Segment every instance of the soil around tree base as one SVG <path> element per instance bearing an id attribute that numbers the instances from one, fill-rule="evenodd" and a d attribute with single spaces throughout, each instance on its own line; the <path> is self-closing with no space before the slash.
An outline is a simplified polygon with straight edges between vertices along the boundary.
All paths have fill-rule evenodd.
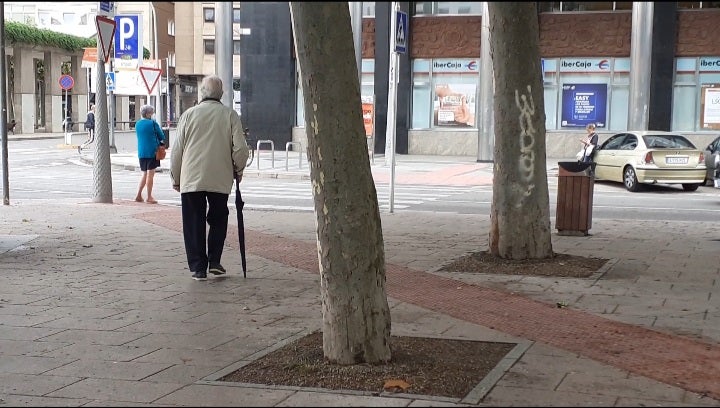
<path id="1" fill-rule="evenodd" d="M 328 363 L 324 360 L 322 332 L 314 332 L 271 352 L 223 377 L 219 381 L 247 383 L 278 385 L 338 390 L 370 391 L 378 394 L 385 391 L 440 397 L 463 398 L 487 376 L 514 347 L 515 343 L 490 342 L 420 337 L 391 337 L 391 361 L 386 364 L 378 365 L 361 364 L 346 366 Z M 471 253 L 454 260 L 439 270 L 453 272 L 583 278 L 591 276 L 607 263 L 607 259 L 556 253 L 553 257 L 544 259 L 506 260 L 484 251 Z M 389 383 L 397 386 L 385 388 Z"/>
<path id="2" fill-rule="evenodd" d="M 607 263 L 608 259 L 556 253 L 550 258 L 511 260 L 497 257 L 486 251 L 481 251 L 468 254 L 442 267 L 439 271 L 515 275 L 524 275 L 583 278 L 591 276 Z"/>
<path id="3" fill-rule="evenodd" d="M 223 377 L 219 381 L 255 383 L 262 379 L 261 384 L 319 388 L 334 390 L 351 390 L 378 393 L 385 392 L 398 392 L 439 397 L 464 398 L 481 382 L 516 345 L 515 343 L 490 342 L 422 337 L 391 336 L 391 361 L 385 364 L 373 365 L 368 364 L 342 365 L 327 362 L 324 358 L 322 332 L 314 332 L 271 352 Z"/>

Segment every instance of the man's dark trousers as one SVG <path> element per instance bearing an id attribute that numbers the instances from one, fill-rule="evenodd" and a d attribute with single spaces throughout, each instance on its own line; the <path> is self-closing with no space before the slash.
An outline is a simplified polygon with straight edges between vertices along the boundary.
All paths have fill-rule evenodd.
<path id="1" fill-rule="evenodd" d="M 220 264 L 222 254 L 227 232 L 229 211 L 227 205 L 229 194 L 199 191 L 198 192 L 181 193 L 182 216 L 184 240 L 189 269 L 193 272 L 206 272 L 209 264 Z M 210 227 L 207 236 L 207 254 L 206 251 L 206 222 Z"/>

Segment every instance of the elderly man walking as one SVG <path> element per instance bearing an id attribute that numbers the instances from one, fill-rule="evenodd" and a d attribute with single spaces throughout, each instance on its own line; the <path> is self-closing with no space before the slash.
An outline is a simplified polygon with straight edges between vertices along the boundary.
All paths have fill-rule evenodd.
<path id="1" fill-rule="evenodd" d="M 181 193 L 183 233 L 188 265 L 194 280 L 207 280 L 207 271 L 216 275 L 226 274 L 226 270 L 220 263 L 227 232 L 229 211 L 227 204 L 234 179 L 241 180 L 249 152 L 240 117 L 232 108 L 223 105 L 220 100 L 223 94 L 222 80 L 216 75 L 204 77 L 200 87 L 201 101 L 183 113 L 178 122 L 177 133 L 171 151 L 171 179 L 175 190 Z M 206 239 L 206 223 L 210 227 Z"/>

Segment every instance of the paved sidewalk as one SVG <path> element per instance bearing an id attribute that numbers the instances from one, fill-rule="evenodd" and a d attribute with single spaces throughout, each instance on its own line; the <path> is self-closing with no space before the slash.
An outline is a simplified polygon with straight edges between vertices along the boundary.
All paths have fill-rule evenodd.
<path id="1" fill-rule="evenodd" d="M 720 269 L 716 265 L 720 236 L 713 223 L 593 220 L 593 235 L 584 237 L 552 236 L 555 252 L 610 257 L 611 263 L 589 279 L 471 274 L 439 272 L 442 266 L 469 252 L 487 249 L 488 216 L 403 211 L 381 214 L 387 265 L 387 285 L 394 335 L 432 336 L 518 343 L 517 351 L 479 388 L 477 401 L 280 387 L 251 386 L 217 382 L 220 373 L 274 345 L 321 327 L 314 214 L 244 210 L 248 249 L 248 279 L 242 279 L 236 232 L 231 226 L 222 263 L 230 270 L 227 276 L 197 282 L 190 280 L 185 261 L 179 208 L 117 200 L 114 204 L 52 200 L 0 207 L 0 401 L 6 405 L 57 406 L 464 406 L 466 402 L 483 406 L 720 406 Z M 418 179 L 464 183 L 477 182 L 491 171 L 481 163 L 448 163 L 408 157 L 401 166 Z M 374 177 L 383 172 L 375 157 Z"/>

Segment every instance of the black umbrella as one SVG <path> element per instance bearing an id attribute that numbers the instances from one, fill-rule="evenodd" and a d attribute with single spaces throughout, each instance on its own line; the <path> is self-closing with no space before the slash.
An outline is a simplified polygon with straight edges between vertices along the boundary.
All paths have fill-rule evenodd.
<path id="1" fill-rule="evenodd" d="M 243 271 L 243 277 L 246 278 L 246 254 L 245 239 L 244 222 L 243 217 L 242 210 L 244 206 L 244 202 L 242 199 L 239 186 L 239 179 L 236 178 L 235 181 L 236 187 L 235 202 L 237 215 L 238 227 L 239 246 L 240 250 L 242 267 Z"/>

